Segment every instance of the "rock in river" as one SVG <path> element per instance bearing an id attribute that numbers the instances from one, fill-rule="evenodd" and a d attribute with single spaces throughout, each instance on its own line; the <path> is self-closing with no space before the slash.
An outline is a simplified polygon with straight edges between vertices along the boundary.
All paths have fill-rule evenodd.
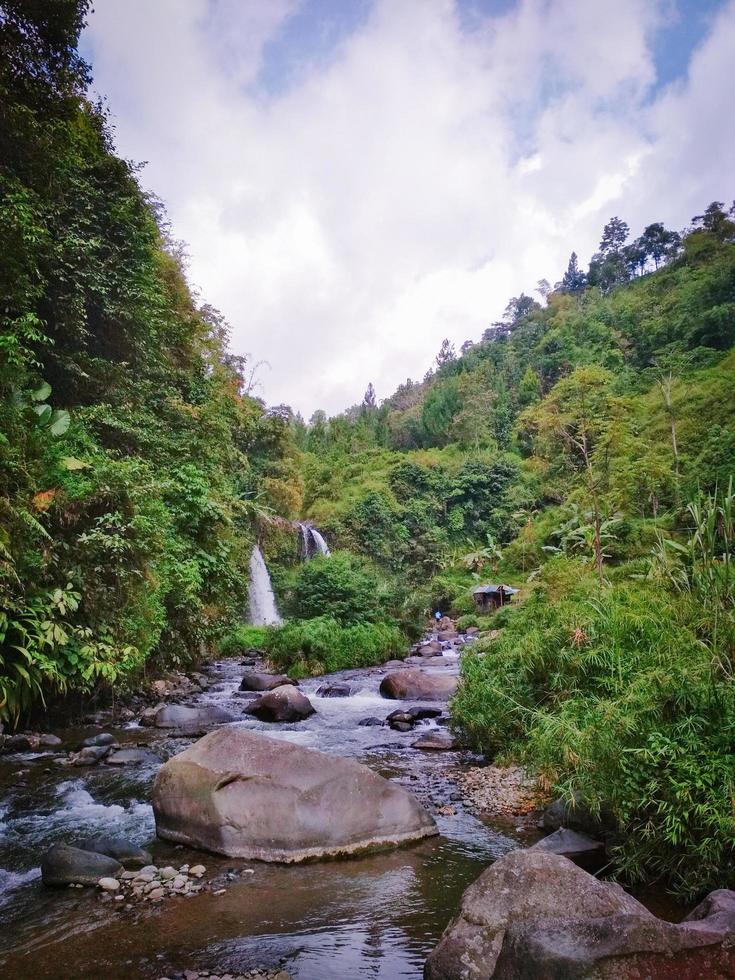
<path id="1" fill-rule="evenodd" d="M 347 684 L 332 683 L 320 686 L 317 690 L 316 696 L 326 698 L 334 698 L 349 697 L 351 694 L 351 687 Z"/>
<path id="2" fill-rule="evenodd" d="M 592 867 L 599 863 L 605 856 L 605 846 L 603 842 L 568 828 L 561 828 L 536 843 L 533 848 L 566 857 L 583 867 Z"/>
<path id="3" fill-rule="evenodd" d="M 240 690 L 245 691 L 269 691 L 284 685 L 296 685 L 295 681 L 285 675 L 275 674 L 261 673 L 253 671 L 248 671 L 243 677 L 240 686 Z"/>
<path id="4" fill-rule="evenodd" d="M 149 853 L 125 838 L 107 837 L 100 836 L 83 840 L 78 843 L 78 848 L 84 851 L 104 855 L 114 859 L 127 869 L 144 867 L 152 863 L 152 858 Z"/>
<path id="5" fill-rule="evenodd" d="M 386 675 L 380 683 L 380 695 L 391 699 L 409 700 L 445 701 L 456 692 L 458 684 L 458 677 L 448 674 L 430 673 L 416 669 L 409 669 L 398 672 L 393 672 Z"/>
<path id="6" fill-rule="evenodd" d="M 315 713 L 315 709 L 307 697 L 291 685 L 286 685 L 265 693 L 245 709 L 245 714 L 251 714 L 263 721 L 284 723 L 301 721 Z"/>
<path id="7" fill-rule="evenodd" d="M 459 914 L 450 924 L 426 962 L 425 980 L 639 980 L 694 980 L 701 977 L 735 977 L 735 892 L 715 891 L 683 923 L 674 924 L 658 919 L 618 885 L 599 881 L 565 858 L 536 848 L 508 853 L 495 862 L 464 893 Z"/>
<path id="8" fill-rule="evenodd" d="M 43 884 L 51 886 L 62 886 L 70 884 L 96 885 L 100 879 L 105 877 L 116 878 L 123 870 L 122 865 L 116 860 L 108 856 L 57 842 L 48 850 L 42 859 L 41 868 Z"/>
<path id="9" fill-rule="evenodd" d="M 209 705 L 204 704 L 196 706 L 165 705 L 157 710 L 154 721 L 155 727 L 167 729 L 171 728 L 187 730 L 195 730 L 233 721 L 237 717 L 225 709 L 213 704 Z"/>
<path id="10" fill-rule="evenodd" d="M 153 788 L 153 804 L 158 836 L 232 857 L 291 863 L 308 859 L 344 856 L 371 849 L 385 848 L 437 834 L 433 819 L 406 790 L 359 763 L 270 738 L 240 728 L 228 727 L 212 732 L 162 766 Z"/>
<path id="11" fill-rule="evenodd" d="M 456 748 L 455 740 L 446 732 L 434 730 L 421 736 L 412 743 L 412 747 L 424 750 L 443 751 L 452 750 Z"/>

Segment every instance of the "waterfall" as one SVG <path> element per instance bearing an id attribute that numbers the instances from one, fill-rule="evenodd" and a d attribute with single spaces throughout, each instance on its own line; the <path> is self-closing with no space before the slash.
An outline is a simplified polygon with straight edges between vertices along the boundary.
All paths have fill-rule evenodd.
<path id="1" fill-rule="evenodd" d="M 256 545 L 253 550 L 249 565 L 249 593 L 250 621 L 252 625 L 260 626 L 281 625 L 282 621 L 277 608 L 269 574 L 259 547 Z"/>
<path id="2" fill-rule="evenodd" d="M 302 560 L 307 561 L 317 554 L 329 557 L 331 553 L 329 548 L 325 540 L 319 531 L 312 526 L 302 522 L 297 522 L 300 531 L 301 543 L 301 556 Z"/>

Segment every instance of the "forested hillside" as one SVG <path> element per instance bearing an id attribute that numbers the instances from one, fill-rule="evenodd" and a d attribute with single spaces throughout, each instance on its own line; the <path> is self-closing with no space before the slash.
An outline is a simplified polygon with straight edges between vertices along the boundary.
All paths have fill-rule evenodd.
<path id="1" fill-rule="evenodd" d="M 105 109 L 86 100 L 88 69 L 75 50 L 87 4 L 33 4 L 5 2 L 0 27 L 0 329 L 0 640 L 0 720 L 15 722 L 37 695 L 126 681 L 153 655 L 166 664 L 189 661 L 243 614 L 247 596 L 247 560 L 253 537 L 252 512 L 273 497 L 277 507 L 291 439 L 286 421 L 242 393 L 241 361 L 226 352 L 227 327 L 217 312 L 194 298 L 186 282 L 182 246 L 171 239 L 161 207 L 140 191 L 135 166 L 114 155 Z"/>

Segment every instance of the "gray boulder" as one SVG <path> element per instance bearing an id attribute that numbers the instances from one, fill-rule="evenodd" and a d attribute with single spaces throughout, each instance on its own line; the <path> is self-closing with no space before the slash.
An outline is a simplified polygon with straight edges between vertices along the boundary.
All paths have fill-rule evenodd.
<path id="1" fill-rule="evenodd" d="M 421 736 L 412 743 L 412 747 L 424 750 L 435 751 L 445 751 L 452 750 L 456 748 L 455 740 L 446 732 L 434 730 Z"/>
<path id="2" fill-rule="evenodd" d="M 52 846 L 43 857 L 41 864 L 42 884 L 50 886 L 63 886 L 71 884 L 95 886 L 102 877 L 117 877 L 123 870 L 122 865 L 117 860 L 102 854 L 61 843 Z"/>
<path id="3" fill-rule="evenodd" d="M 603 842 L 568 828 L 561 828 L 533 845 L 532 849 L 542 850 L 568 858 L 583 867 L 589 868 L 598 865 L 605 856 L 605 846 Z"/>
<path id="4" fill-rule="evenodd" d="M 382 696 L 390 699 L 409 700 L 446 701 L 456 692 L 458 684 L 458 677 L 447 674 L 434 674 L 411 668 L 397 672 L 391 672 L 384 677 L 380 685 L 380 692 Z"/>
<path id="5" fill-rule="evenodd" d="M 286 675 L 262 673 L 252 671 L 248 671 L 243 677 L 240 686 L 240 690 L 245 691 L 270 691 L 278 687 L 286 685 L 296 685 L 296 681 L 293 680 Z"/>
<path id="6" fill-rule="evenodd" d="M 109 755 L 111 748 L 108 744 L 98 746 L 88 746 L 75 753 L 71 753 L 68 760 L 70 765 L 79 766 L 90 766 L 96 764 Z"/>
<path id="7" fill-rule="evenodd" d="M 442 644 L 437 641 L 431 641 L 424 644 L 419 647 L 418 652 L 421 657 L 428 658 L 441 655 L 442 651 Z"/>
<path id="8" fill-rule="evenodd" d="M 107 757 L 106 762 L 109 765 L 123 766 L 140 764 L 149 761 L 155 761 L 158 756 L 144 749 L 138 748 L 124 748 L 114 752 Z"/>
<path id="9" fill-rule="evenodd" d="M 214 704 L 193 706 L 173 705 L 164 705 L 157 710 L 154 720 L 155 727 L 166 729 L 181 729 L 185 731 L 196 731 L 216 725 L 230 722 L 236 720 L 236 716 L 230 712 Z"/>
<path id="10" fill-rule="evenodd" d="M 103 855 L 113 859 L 127 869 L 134 868 L 141 868 L 152 864 L 152 858 L 150 853 L 139 847 L 127 839 L 100 836 L 79 841 L 77 847 L 81 850 Z"/>
<path id="11" fill-rule="evenodd" d="M 417 840 L 437 833 L 434 821 L 407 791 L 357 762 L 325 754 L 239 728 L 232 727 L 216 730 L 165 763 L 159 772 L 152 793 L 158 836 L 232 857 L 291 863 L 308 859 L 344 856 Z"/>
<path id="12" fill-rule="evenodd" d="M 349 697 L 351 694 L 351 687 L 347 684 L 342 684 L 335 683 L 322 685 L 316 690 L 316 695 L 323 698 L 338 698 Z"/>
<path id="13" fill-rule="evenodd" d="M 315 709 L 307 697 L 291 685 L 286 685 L 265 693 L 245 709 L 245 713 L 253 715 L 262 721 L 282 723 L 297 722 L 303 720 L 315 713 Z"/>
<path id="14" fill-rule="evenodd" d="M 464 893 L 459 915 L 452 921 L 425 964 L 425 980 L 598 980 L 693 980 L 700 977 L 735 977 L 735 892 L 714 893 L 686 922 L 677 925 L 660 920 L 617 885 L 599 881 L 561 856 L 534 848 L 506 854 L 485 871 Z"/>
<path id="15" fill-rule="evenodd" d="M 84 739 L 81 743 L 79 747 L 81 749 L 88 747 L 103 746 L 110 746 L 116 741 L 113 735 L 109 733 L 100 733 Z"/>

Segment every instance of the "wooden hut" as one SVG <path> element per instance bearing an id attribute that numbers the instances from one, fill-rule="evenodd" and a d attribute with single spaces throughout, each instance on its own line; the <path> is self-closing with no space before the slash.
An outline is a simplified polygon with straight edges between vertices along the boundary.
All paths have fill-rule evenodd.
<path id="1" fill-rule="evenodd" d="M 473 590 L 473 596 L 478 611 L 491 612 L 508 604 L 519 590 L 503 584 L 496 585 L 492 584 L 479 586 Z"/>

